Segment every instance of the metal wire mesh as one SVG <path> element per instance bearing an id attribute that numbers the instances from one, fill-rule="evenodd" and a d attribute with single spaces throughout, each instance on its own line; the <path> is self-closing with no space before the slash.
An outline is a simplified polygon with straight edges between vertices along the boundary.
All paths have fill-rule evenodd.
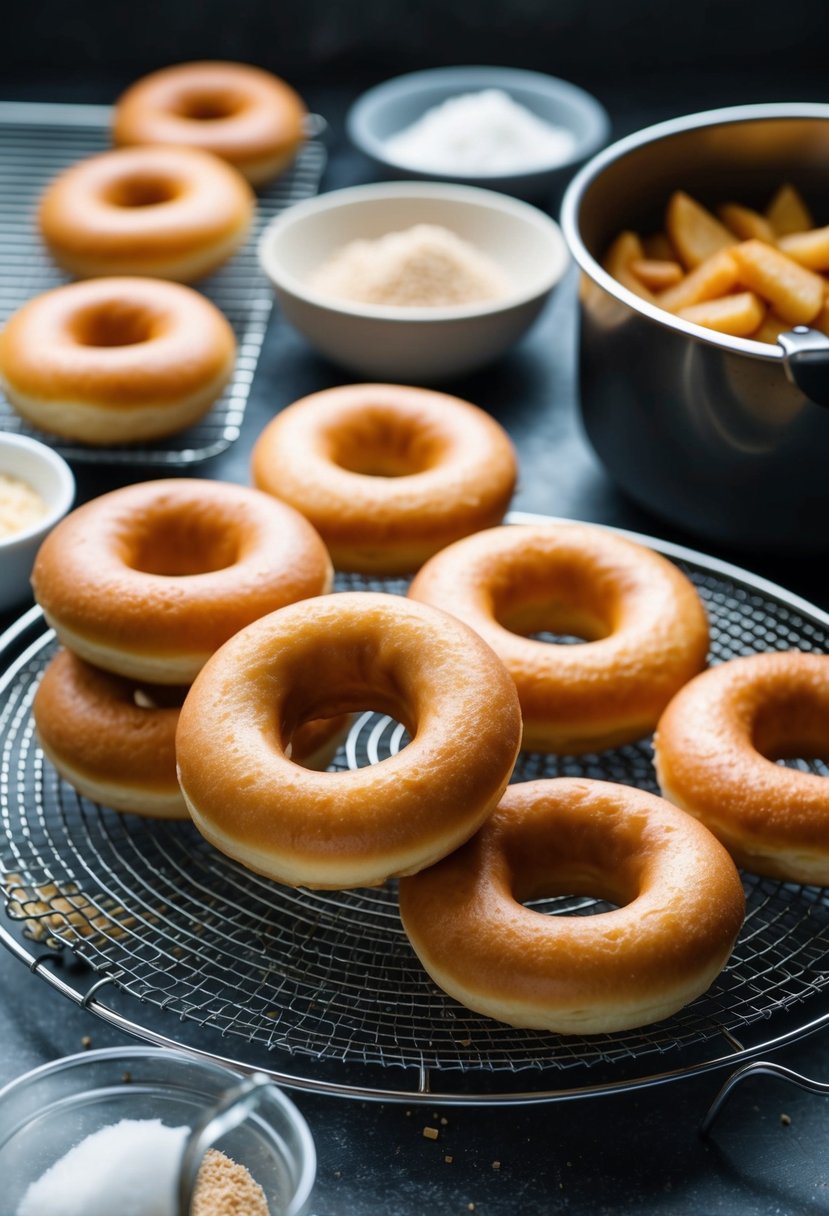
<path id="1" fill-rule="evenodd" d="M 829 908 L 824 891 L 745 875 L 748 915 L 730 963 L 711 990 L 672 1018 L 642 1030 L 581 1038 L 518 1030 L 471 1013 L 440 992 L 422 970 L 400 926 L 394 884 L 350 892 L 291 890 L 254 874 L 209 847 L 189 824 L 147 820 L 102 809 L 76 794 L 44 760 L 34 737 L 30 711 L 38 680 L 56 644 L 39 617 L 1 664 L 8 668 L 0 689 L 0 864 L 8 911 L 37 938 L 68 946 L 126 993 L 195 1025 L 208 1026 L 263 1050 L 285 1051 L 307 1060 L 486 1074 L 624 1068 L 681 1067 L 690 1048 L 706 1050 L 783 1010 L 795 1009 L 829 985 Z M 712 627 L 712 662 L 765 650 L 827 650 L 829 628 L 819 612 L 690 559 L 678 562 L 695 583 L 708 609 Z M 649 741 L 596 756 L 558 757 L 522 755 L 514 779 L 573 774 L 619 781 L 656 790 Z M 382 758 L 406 743 L 402 727 L 385 717 L 367 712 L 356 722 L 334 765 L 342 769 Z M 591 899 L 568 897 L 536 904 L 549 913 L 588 914 L 602 909 Z M 352 577 L 340 579 L 339 589 L 369 585 Z M 809 770 L 826 774 L 825 765 L 807 761 Z M 394 581 L 382 589 L 400 592 L 405 585 Z"/>
<path id="2" fill-rule="evenodd" d="M 43 439 L 70 460 L 172 468 L 199 463 L 227 449 L 238 437 L 273 302 L 272 292 L 256 260 L 258 239 L 267 223 L 287 206 L 317 192 L 327 156 L 319 139 L 308 139 L 290 170 L 258 193 L 256 217 L 248 241 L 228 263 L 196 285 L 225 315 L 236 333 L 238 351 L 234 374 L 224 393 L 203 419 L 180 434 L 148 444 L 101 448 L 85 446 L 42 434 L 21 418 L 0 391 L 0 430 L 25 434 Z M 109 111 L 106 107 L 0 103 L 0 294 L 0 325 L 31 297 L 71 280 L 55 265 L 40 238 L 36 223 L 36 207 L 43 189 L 59 172 L 81 159 L 109 149 Z"/>

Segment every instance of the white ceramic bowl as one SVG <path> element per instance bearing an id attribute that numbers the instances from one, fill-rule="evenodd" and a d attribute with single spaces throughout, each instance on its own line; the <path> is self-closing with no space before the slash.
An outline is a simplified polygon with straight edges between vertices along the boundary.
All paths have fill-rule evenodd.
<path id="1" fill-rule="evenodd" d="M 29 580 L 35 556 L 42 541 L 50 530 L 70 510 L 75 494 L 75 481 L 70 466 L 52 449 L 39 441 L 20 435 L 0 432 L 0 473 L 19 478 L 30 485 L 46 502 L 47 513 L 32 526 L 0 540 L 0 611 L 5 611 L 27 600 L 31 595 Z"/>
<path id="2" fill-rule="evenodd" d="M 349 370 L 370 378 L 424 384 L 466 374 L 488 363 L 509 349 L 533 323 L 570 262 L 559 226 L 545 213 L 526 203 L 492 191 L 440 183 L 405 182 L 352 187 L 324 194 L 287 209 L 266 228 L 259 246 L 260 261 L 273 286 L 283 314 L 317 350 Z M 496 261 L 514 285 L 514 291 L 502 300 L 479 305 L 445 308 L 406 308 L 353 303 L 320 294 L 308 286 L 309 277 L 326 260 L 356 238 L 374 240 L 388 233 L 406 230 L 421 222 L 446 227 Z"/>
<path id="3" fill-rule="evenodd" d="M 410 73 L 382 83 L 362 95 L 348 111 L 346 126 L 352 142 L 387 176 L 439 179 L 488 187 L 528 199 L 540 199 L 560 190 L 578 166 L 600 149 L 608 138 L 611 123 L 605 110 L 595 97 L 569 82 L 540 72 L 511 68 L 483 66 L 460 66 L 431 69 Z M 387 141 L 451 98 L 496 88 L 544 122 L 571 133 L 572 152 L 525 171 L 465 173 L 425 170 L 388 151 Z"/>

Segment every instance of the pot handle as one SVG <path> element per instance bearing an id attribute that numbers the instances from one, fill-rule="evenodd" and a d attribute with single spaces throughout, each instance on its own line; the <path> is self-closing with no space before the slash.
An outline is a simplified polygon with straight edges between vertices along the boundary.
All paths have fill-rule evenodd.
<path id="1" fill-rule="evenodd" d="M 803 326 L 795 326 L 791 331 L 778 335 L 778 344 L 783 348 L 785 373 L 790 382 L 799 388 L 808 399 L 822 406 L 829 406 L 829 338 L 819 331 Z"/>

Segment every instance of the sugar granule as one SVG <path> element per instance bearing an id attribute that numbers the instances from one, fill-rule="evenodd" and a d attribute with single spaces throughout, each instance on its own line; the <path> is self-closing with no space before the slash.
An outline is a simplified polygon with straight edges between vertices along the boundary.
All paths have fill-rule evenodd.
<path id="1" fill-rule="evenodd" d="M 361 303 L 410 307 L 447 307 L 494 301 L 509 295 L 512 288 L 508 276 L 493 259 L 455 233 L 439 225 L 418 224 L 408 230 L 389 233 L 375 240 L 356 240 L 347 244 L 319 267 L 310 278 L 309 285 L 320 294 Z"/>

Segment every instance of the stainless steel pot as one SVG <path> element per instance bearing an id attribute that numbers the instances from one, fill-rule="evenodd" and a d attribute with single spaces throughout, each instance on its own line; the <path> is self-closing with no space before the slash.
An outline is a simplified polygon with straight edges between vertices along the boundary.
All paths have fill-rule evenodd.
<path id="1" fill-rule="evenodd" d="M 563 199 L 561 221 L 568 244 L 583 273 L 581 291 L 580 381 L 582 421 L 591 444 L 613 478 L 634 499 L 671 522 L 721 544 L 785 552 L 829 550 L 829 340 L 817 331 L 797 329 L 773 345 L 719 334 L 674 317 L 627 290 L 601 268 L 600 260 L 614 236 L 627 227 L 645 234 L 662 228 L 666 200 L 679 188 L 710 206 L 734 200 L 762 209 L 780 184 L 794 182 L 813 206 L 818 223 L 829 221 L 829 105 L 792 103 L 746 106 L 702 113 L 662 123 L 617 142 L 592 159 L 572 181 Z"/>

